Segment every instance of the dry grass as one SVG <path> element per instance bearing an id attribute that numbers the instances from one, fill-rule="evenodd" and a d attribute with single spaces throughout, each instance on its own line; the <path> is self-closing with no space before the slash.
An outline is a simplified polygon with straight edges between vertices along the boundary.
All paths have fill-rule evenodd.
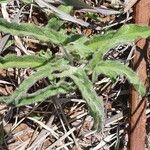
<path id="1" fill-rule="evenodd" d="M 106 149 L 104 150 L 113 149 L 127 149 L 127 134 L 128 122 L 127 118 L 128 114 L 128 100 L 129 94 L 128 83 L 124 77 L 118 77 L 115 83 L 108 78 L 100 75 L 99 81 L 95 83 L 95 89 L 99 95 L 104 100 L 106 113 L 105 111 L 106 117 L 105 127 L 102 131 L 98 133 L 92 130 L 93 121 L 92 117 L 88 114 L 87 107 L 79 92 L 74 93 L 70 93 L 66 95 L 58 95 L 50 98 L 43 102 L 34 104 L 29 106 L 23 106 L 18 108 L 9 106 L 2 104 L 0 106 L 0 111 L 1 121 L 0 128 L 1 132 L 0 139 L 0 149 L 17 150 L 81 150 L 99 150 Z M 74 16 L 81 18 L 97 27 L 97 31 L 93 28 L 87 28 L 77 25 L 73 29 L 73 23 L 67 22 L 65 23 L 65 27 L 68 34 L 75 32 L 89 36 L 102 33 L 107 29 L 112 28 L 118 28 L 120 24 L 128 22 L 132 19 L 131 12 L 128 12 L 124 15 L 112 15 L 108 16 L 97 14 L 97 19 L 99 16 L 99 21 L 88 17 L 85 12 L 75 11 Z M 2 17 L 9 21 L 13 19 L 23 22 L 33 23 L 39 26 L 43 26 L 47 23 L 46 16 L 33 5 L 23 6 L 23 3 L 18 0 L 5 4 L 1 4 L 0 11 Z M 10 95 L 20 84 L 24 79 L 32 73 L 32 70 L 28 69 L 10 69 L 6 70 L 0 70 L 0 95 Z M 34 54 L 41 50 L 47 50 L 47 45 L 42 45 L 37 41 L 32 39 L 15 36 L 14 39 L 14 43 L 9 45 L 5 50 L 1 52 L 1 57 L 9 53 L 15 53 L 18 55 L 27 55 Z M 105 55 L 105 59 L 116 59 L 128 64 L 132 57 L 134 45 L 121 45 L 111 50 Z M 100 2 L 87 0 L 90 5 L 102 5 L 106 7 L 112 7 L 109 1 L 98 1 Z M 29 90 L 33 91 L 37 90 L 48 83 L 45 79 L 37 83 Z M 57 47 L 51 44 L 52 51 L 57 53 Z M 1 32 L 1 38 L 4 41 L 5 34 Z M 123 5 L 114 6 L 121 8 Z M 150 113 L 149 107 L 146 114 Z M 2 40 L 0 42 L 0 46 L 2 46 Z M 6 37 L 6 40 L 11 37 Z"/>

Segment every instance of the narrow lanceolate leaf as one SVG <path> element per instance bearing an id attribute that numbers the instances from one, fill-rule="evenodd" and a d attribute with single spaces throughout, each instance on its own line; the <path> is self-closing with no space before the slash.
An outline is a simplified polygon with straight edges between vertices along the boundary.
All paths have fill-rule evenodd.
<path id="1" fill-rule="evenodd" d="M 94 119 L 94 128 L 98 130 L 102 129 L 104 122 L 104 108 L 102 99 L 98 98 L 98 97 L 93 87 L 91 82 L 86 74 L 82 69 L 78 69 L 77 71 L 73 73 L 74 74 L 70 76 L 75 83 L 79 89 L 83 97 L 86 101 L 90 110 L 90 112 L 92 116 Z"/>
<path id="2" fill-rule="evenodd" d="M 50 62 L 43 66 L 37 69 L 37 72 L 34 73 L 23 81 L 20 85 L 14 92 L 15 93 L 11 93 L 13 94 L 7 97 L 0 97 L 0 101 L 3 102 L 1 101 L 5 102 L 9 104 L 13 104 L 15 105 L 19 104 L 19 100 L 27 95 L 27 92 L 31 86 L 37 82 L 39 80 L 43 78 L 50 77 L 52 78 L 52 72 L 58 70 L 60 70 L 60 68 L 64 68 L 64 66 L 65 66 L 67 62 L 65 60 L 61 59 L 62 60 L 53 61 L 55 62 Z"/>
<path id="3" fill-rule="evenodd" d="M 100 61 L 96 66 L 94 69 L 94 73 L 97 75 L 101 74 L 105 74 L 105 75 L 110 77 L 111 78 L 116 79 L 116 76 L 121 75 L 125 76 L 132 85 L 133 83 L 133 85 L 137 91 L 138 91 L 141 96 L 144 96 L 146 92 L 145 88 L 141 81 L 139 79 L 136 73 L 131 69 L 127 66 L 117 61 L 112 61 L 108 60 L 106 61 Z"/>
<path id="4" fill-rule="evenodd" d="M 39 27 L 32 24 L 23 23 L 19 24 L 15 23 L 10 23 L 5 20 L 1 18 L 0 19 L 0 31 L 6 33 L 10 33 L 12 35 L 24 36 L 28 36 L 33 37 L 40 40 L 40 41 L 47 42 L 51 42 L 55 44 L 59 44 L 64 42 L 66 40 L 67 36 L 64 35 L 57 32 L 53 30 L 48 29 L 43 27 Z"/>
<path id="5" fill-rule="evenodd" d="M 49 65 L 46 65 L 32 75 L 30 76 L 22 82 L 18 88 L 12 93 L 13 94 L 7 97 L 0 97 L 0 101 L 3 102 L 7 103 L 8 104 L 18 104 L 20 99 L 25 96 L 29 88 L 35 83 L 39 80 L 46 77 L 50 74 L 51 74 L 51 69 Z"/>
<path id="6" fill-rule="evenodd" d="M 82 95 L 82 96 L 86 101 L 90 111 L 90 113 L 94 120 L 94 124 L 93 128 L 98 130 L 102 129 L 102 128 L 104 124 L 104 109 L 103 102 L 97 95 L 95 91 L 91 82 L 85 72 L 84 69 L 81 68 L 69 67 L 68 70 L 56 75 L 58 77 L 70 77 L 74 82 L 79 89 Z"/>
<path id="7" fill-rule="evenodd" d="M 15 68 L 34 68 L 39 67 L 45 64 L 48 60 L 48 58 L 44 57 L 42 57 L 34 55 L 27 55 L 21 56 L 11 55 L 7 55 L 9 56 L 1 57 L 0 58 L 0 69 Z"/>
<path id="8" fill-rule="evenodd" d="M 128 24 L 130 25 L 125 25 L 121 27 L 118 31 L 109 32 L 108 34 L 103 35 L 94 37 L 93 39 L 86 42 L 85 44 L 94 49 L 102 49 L 111 48 L 118 45 L 118 44 L 122 44 L 130 42 L 133 42 L 135 39 L 140 38 L 148 38 L 146 37 L 150 36 L 150 27 L 148 26 L 141 26 L 133 24 Z M 113 43 L 112 41 L 113 39 Z"/>
<path id="9" fill-rule="evenodd" d="M 93 39 L 86 42 L 85 44 L 89 47 L 96 51 L 95 53 L 93 59 L 90 63 L 93 67 L 97 62 L 97 61 L 101 59 L 103 55 L 104 54 L 111 48 L 112 48 L 120 44 L 125 44 L 130 42 L 134 42 L 136 39 L 141 38 L 148 38 L 146 37 L 150 36 L 150 27 L 148 26 L 142 26 L 131 24 L 127 25 L 122 26 L 118 31 L 116 31 L 110 32 L 104 35 L 94 37 Z M 97 51 L 95 50 L 99 50 Z"/>
<path id="10" fill-rule="evenodd" d="M 64 82 L 61 81 L 59 82 L 55 85 L 50 85 L 47 87 L 46 87 L 43 89 L 38 90 L 38 91 L 31 94 L 27 94 L 19 99 L 17 100 L 19 101 L 14 101 L 14 103 L 12 103 L 16 106 L 27 105 L 33 104 L 39 102 L 41 102 L 52 96 L 54 96 L 58 94 L 64 94 L 68 92 L 72 89 L 69 84 L 68 84 Z"/>

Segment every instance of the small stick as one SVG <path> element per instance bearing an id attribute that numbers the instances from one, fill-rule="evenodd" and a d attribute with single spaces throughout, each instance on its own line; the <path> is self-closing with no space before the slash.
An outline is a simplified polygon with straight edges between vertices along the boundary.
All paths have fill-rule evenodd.
<path id="1" fill-rule="evenodd" d="M 136 3 L 138 0 L 129 0 L 129 3 L 128 1 L 124 9 L 124 11 L 125 13 L 131 9 L 131 7 L 133 7 Z"/>

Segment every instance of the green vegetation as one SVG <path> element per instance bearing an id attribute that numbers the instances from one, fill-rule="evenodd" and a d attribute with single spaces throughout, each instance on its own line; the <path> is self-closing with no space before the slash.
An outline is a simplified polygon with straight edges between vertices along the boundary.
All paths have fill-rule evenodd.
<path id="1" fill-rule="evenodd" d="M 50 27 L 54 27 L 55 21 L 59 22 L 63 21 L 59 19 L 54 17 L 49 20 L 49 25 L 44 27 L 39 27 L 35 25 L 27 23 L 10 23 L 5 20 L 1 18 L 0 21 L 0 32 L 8 33 L 14 36 L 16 35 L 22 37 L 27 36 L 39 40 L 41 43 L 52 44 L 59 47 L 62 51 L 62 55 L 48 55 L 46 51 L 44 55 L 35 54 L 37 55 L 21 56 L 9 55 L 9 54 L 4 57 L 0 57 L 0 69 L 17 68 L 30 68 L 34 70 L 34 73 L 25 79 L 13 93 L 9 96 L 1 97 L 0 101 L 12 105 L 16 106 L 27 105 L 43 101 L 52 96 L 59 94 L 69 93 L 71 91 L 76 91 L 76 89 L 79 89 L 83 98 L 85 99 L 89 108 L 89 111 L 95 122 L 93 127 L 98 130 L 102 129 L 104 122 L 104 109 L 103 102 L 98 96 L 96 92 L 93 87 L 93 83 L 101 73 L 114 80 L 115 80 L 117 76 L 124 75 L 128 80 L 135 88 L 141 96 L 144 96 L 146 92 L 144 86 L 138 78 L 136 74 L 126 65 L 122 64 L 118 61 L 113 61 L 103 60 L 103 56 L 108 50 L 117 46 L 120 44 L 125 44 L 130 42 L 134 42 L 137 38 L 142 37 L 147 38 L 150 34 L 150 27 L 134 25 L 132 24 L 127 25 L 123 25 L 119 30 L 106 33 L 104 35 L 96 36 L 89 38 L 80 35 L 74 34 L 66 35 L 61 22 L 59 31 L 54 29 L 50 29 Z M 28 91 L 35 83 L 43 78 L 48 78 L 50 85 L 33 93 L 29 94 Z M 75 66 L 74 62 L 78 60 L 79 64 Z M 89 76 L 92 76 L 93 81 L 90 80 Z"/>

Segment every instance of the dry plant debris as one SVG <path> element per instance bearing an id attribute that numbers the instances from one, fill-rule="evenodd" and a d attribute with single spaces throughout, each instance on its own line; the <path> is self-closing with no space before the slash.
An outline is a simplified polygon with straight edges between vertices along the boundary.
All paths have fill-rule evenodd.
<path id="1" fill-rule="evenodd" d="M 127 145 L 128 139 L 127 135 L 128 129 L 128 115 L 129 111 L 128 101 L 130 92 L 129 89 L 129 83 L 126 77 L 122 75 L 116 77 L 115 81 L 101 73 L 93 84 L 96 92 L 100 101 L 103 101 L 105 108 L 104 110 L 105 116 L 104 128 L 99 133 L 92 129 L 94 121 L 88 110 L 89 110 L 85 100 L 82 96 L 80 89 L 72 90 L 70 92 L 54 95 L 48 98 L 44 101 L 37 102 L 33 104 L 20 106 L 18 107 L 0 103 L 0 133 L 0 149 L 17 150 L 82 150 L 86 149 L 90 150 L 127 149 Z M 23 23 L 36 25 L 40 28 L 47 27 L 61 33 L 63 38 L 64 33 L 68 36 L 78 34 L 78 36 L 84 35 L 83 41 L 97 35 L 103 35 L 111 30 L 119 29 L 124 24 L 132 23 L 132 7 L 136 1 L 110 0 L 92 0 L 78 1 L 74 2 L 69 0 L 34 0 L 36 1 L 28 0 L 15 0 L 5 1 L 1 1 L 0 12 L 1 17 L 8 21 L 7 22 L 19 24 Z M 63 39 L 57 41 L 47 42 L 45 38 L 42 41 L 35 37 L 28 36 L 29 31 L 25 36 L 19 33 L 12 36 L 12 35 L 2 32 L 0 33 L 0 57 L 6 58 L 4 57 L 12 53 L 18 56 L 42 55 L 46 58 L 45 53 L 54 56 L 60 57 L 65 56 L 71 65 L 83 68 L 92 57 L 88 53 L 79 53 L 87 47 L 81 47 L 84 45 L 78 41 L 73 40 L 71 44 L 65 47 L 69 52 L 65 50 L 59 42 Z M 0 96 L 10 96 L 21 84 L 25 80 L 36 72 L 36 70 L 29 67 L 27 68 L 8 68 L 6 69 L 0 68 Z M 121 43 L 114 47 L 109 48 L 104 54 L 103 59 L 109 61 L 116 60 L 124 64 L 129 65 L 134 56 L 133 55 L 135 46 L 133 42 L 126 43 Z M 47 87 L 54 83 L 46 77 L 39 80 L 27 90 L 28 94 L 31 94 Z M 147 137 L 146 148 L 150 148 L 150 131 L 149 127 L 150 113 L 150 107 L 148 102 L 147 113 Z M 78 47 L 72 47 L 74 41 L 78 44 Z M 74 50 L 81 46 L 79 52 Z M 87 56 L 88 54 L 90 58 L 82 59 Z M 72 5 L 66 7 L 65 4 Z M 39 35 L 45 33 L 39 32 Z M 30 65 L 33 66 L 32 60 Z M 89 77 L 92 80 L 91 74 Z M 58 82 L 59 77 L 55 82 Z M 66 81 L 70 80 L 68 77 Z"/>

